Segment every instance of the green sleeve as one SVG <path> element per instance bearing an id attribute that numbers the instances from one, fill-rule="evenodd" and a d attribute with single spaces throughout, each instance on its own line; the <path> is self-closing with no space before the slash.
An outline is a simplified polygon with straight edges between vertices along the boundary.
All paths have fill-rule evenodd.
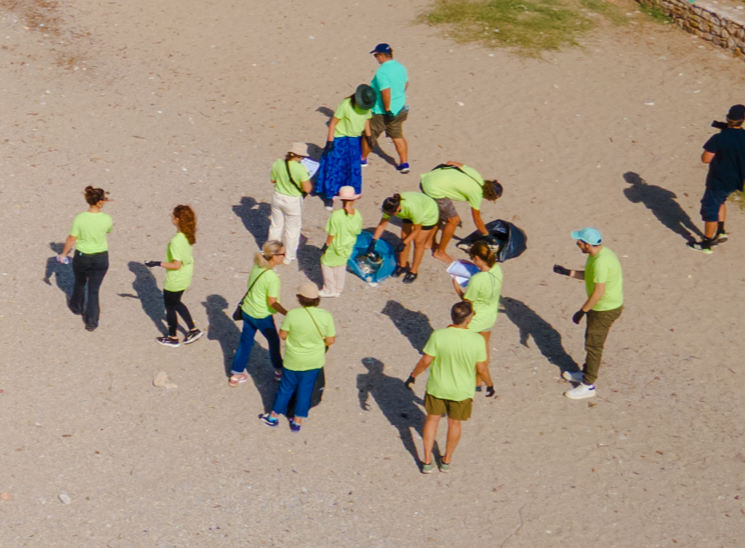
<path id="1" fill-rule="evenodd" d="M 468 283 L 466 292 L 463 298 L 473 303 L 479 298 L 481 290 L 481 279 L 483 272 L 476 274 L 472 276 Z"/>
<path id="2" fill-rule="evenodd" d="M 347 114 L 348 110 L 347 106 L 350 102 L 344 99 L 337 107 L 336 111 L 334 113 L 333 117 L 339 120 L 343 119 Z"/>
<path id="3" fill-rule="evenodd" d="M 275 274 L 267 283 L 267 296 L 275 298 L 279 300 L 281 285 L 279 277 Z"/>
<path id="4" fill-rule="evenodd" d="M 333 317 L 330 313 L 326 313 L 326 324 L 323 331 L 326 337 L 335 337 L 336 335 L 335 325 Z"/>
<path id="5" fill-rule="evenodd" d="M 329 235 L 334 236 L 334 237 L 338 235 L 340 231 L 340 225 L 339 227 L 338 217 L 336 214 L 332 214 L 327 222 L 326 231 Z"/>
<path id="6" fill-rule="evenodd" d="M 436 343 L 437 336 L 436 332 L 431 335 L 426 344 L 423 350 L 423 354 L 433 357 L 436 355 L 436 351 L 437 341 Z"/>
<path id="7" fill-rule="evenodd" d="M 601 260 L 595 261 L 593 276 L 593 280 L 592 280 L 595 284 L 602 283 L 607 283 L 609 277 L 609 273 L 610 269 L 607 261 Z"/>
<path id="8" fill-rule="evenodd" d="M 291 326 L 293 314 L 291 313 L 294 311 L 290 310 L 292 311 L 288 311 L 288 313 L 283 320 L 280 327 L 280 330 L 285 331 L 289 331 Z"/>
<path id="9" fill-rule="evenodd" d="M 77 215 L 74 220 L 69 234 L 77 239 L 80 235 L 80 230 L 79 223 Z"/>
<path id="10" fill-rule="evenodd" d="M 290 168 L 296 183 L 301 183 L 309 180 L 310 176 L 305 166 L 297 162 L 290 162 Z"/>
<path id="11" fill-rule="evenodd" d="M 270 175 L 271 180 L 275 182 L 275 183 L 279 181 L 278 165 L 279 165 L 280 160 L 276 160 L 272 167 Z"/>

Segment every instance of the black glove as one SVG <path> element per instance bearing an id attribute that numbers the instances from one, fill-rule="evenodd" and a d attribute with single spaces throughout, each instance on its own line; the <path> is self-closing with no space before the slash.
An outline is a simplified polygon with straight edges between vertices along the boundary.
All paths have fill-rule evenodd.
<path id="1" fill-rule="evenodd" d="M 415 377 L 411 375 L 410 375 L 405 383 L 405 387 L 410 390 L 411 390 L 411 385 L 414 384 L 415 384 Z"/>
<path id="2" fill-rule="evenodd" d="M 580 309 L 580 310 L 573 315 L 572 320 L 575 324 L 579 324 L 586 313 L 586 312 Z"/>
<path id="3" fill-rule="evenodd" d="M 397 253 L 401 253 L 405 250 L 406 244 L 403 242 L 401 242 L 396 246 L 395 250 Z"/>
<path id="4" fill-rule="evenodd" d="M 147 261 L 143 264 L 148 267 L 150 268 L 154 267 L 161 266 L 161 261 Z"/>
<path id="5" fill-rule="evenodd" d="M 553 268 L 553 272 L 561 275 L 570 276 L 571 270 L 557 264 L 555 264 Z"/>
<path id="6" fill-rule="evenodd" d="M 391 118 L 395 118 L 395 116 L 391 110 L 387 110 L 385 114 L 387 116 Z"/>
<path id="7" fill-rule="evenodd" d="M 368 255 L 375 254 L 375 250 L 376 244 L 378 240 L 374 238 L 368 248 L 367 253 Z"/>
<path id="8" fill-rule="evenodd" d="M 324 154 L 328 154 L 332 152 L 334 148 L 334 142 L 333 140 L 328 140 L 324 149 Z"/>
<path id="9" fill-rule="evenodd" d="M 491 397 L 495 396 L 495 389 L 493 385 L 491 386 L 487 386 L 486 393 L 487 394 L 485 394 L 487 398 L 491 398 Z"/>
<path id="10" fill-rule="evenodd" d="M 324 243 L 321 249 L 321 254 L 324 255 L 328 248 L 328 244 Z"/>
<path id="11" fill-rule="evenodd" d="M 373 149 L 374 147 L 374 142 L 373 137 L 369 135 L 364 135 L 365 139 L 370 149 Z"/>

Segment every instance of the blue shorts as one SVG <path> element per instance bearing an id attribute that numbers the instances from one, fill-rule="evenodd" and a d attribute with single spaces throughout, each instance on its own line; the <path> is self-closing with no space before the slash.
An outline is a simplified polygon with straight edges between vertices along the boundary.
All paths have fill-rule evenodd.
<path id="1" fill-rule="evenodd" d="M 724 204 L 731 192 L 729 191 L 717 191 L 707 188 L 701 201 L 701 206 L 700 213 L 704 222 L 718 222 L 719 218 L 719 213 L 720 207 Z"/>

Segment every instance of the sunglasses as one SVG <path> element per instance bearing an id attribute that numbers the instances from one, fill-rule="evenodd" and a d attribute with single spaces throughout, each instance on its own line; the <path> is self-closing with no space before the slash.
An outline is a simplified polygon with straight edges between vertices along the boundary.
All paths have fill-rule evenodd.
<path id="1" fill-rule="evenodd" d="M 286 252 L 282 252 L 284 253 L 276 253 L 272 255 L 274 256 L 285 256 L 286 254 Z"/>

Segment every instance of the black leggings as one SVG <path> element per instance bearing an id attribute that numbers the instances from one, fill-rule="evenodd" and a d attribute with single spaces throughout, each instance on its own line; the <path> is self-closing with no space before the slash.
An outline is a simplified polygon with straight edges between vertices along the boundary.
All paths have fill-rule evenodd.
<path id="1" fill-rule="evenodd" d="M 171 338 L 176 337 L 177 333 L 177 324 L 178 326 L 177 312 L 186 323 L 189 330 L 193 330 L 195 326 L 189 311 L 187 307 L 180 301 L 184 291 L 172 292 L 164 289 L 163 293 L 166 312 L 166 319 L 168 326 L 168 333 Z"/>

